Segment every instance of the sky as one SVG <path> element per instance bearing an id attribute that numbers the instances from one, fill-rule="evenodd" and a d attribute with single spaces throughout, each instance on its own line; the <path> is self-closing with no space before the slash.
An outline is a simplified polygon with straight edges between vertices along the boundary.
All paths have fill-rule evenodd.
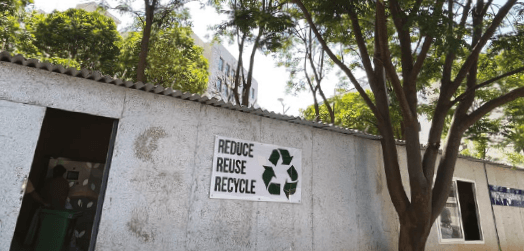
<path id="1" fill-rule="evenodd" d="M 283 113 L 283 108 L 282 103 L 277 99 L 282 98 L 284 103 L 287 115 L 299 116 L 299 108 L 305 109 L 309 105 L 313 103 L 312 95 L 308 92 L 304 92 L 296 96 L 286 94 L 285 86 L 288 79 L 288 74 L 284 68 L 275 66 L 275 61 L 271 55 L 266 56 L 258 52 L 255 57 L 254 70 L 253 74 L 259 85 L 258 96 L 258 103 L 261 108 L 278 113 Z M 219 15 L 213 8 L 207 7 L 202 9 L 199 3 L 195 2 L 191 2 L 187 6 L 190 10 L 193 27 L 193 31 L 205 42 L 209 42 L 214 32 L 207 27 L 209 27 L 219 23 L 226 18 L 222 15 Z M 92 1 L 100 2 L 100 0 L 34 0 L 35 8 L 45 11 L 47 13 L 57 10 L 62 11 L 73 8 L 79 3 L 94 2 Z M 328 97 L 333 95 L 336 82 L 336 76 L 328 76 L 323 82 L 323 87 L 324 91 Z M 115 11 L 110 11 L 110 13 L 117 17 L 122 23 L 118 26 L 118 30 L 122 30 L 132 22 L 132 17 L 129 15 L 122 15 Z M 238 49 L 235 44 L 229 45 L 226 40 L 223 44 L 236 58 L 238 55 Z M 118 1 L 110 0 L 106 0 L 106 3 L 113 7 L 117 5 Z M 143 8 L 143 1 L 135 1 L 136 8 Z M 248 60 L 249 53 L 244 59 Z"/>

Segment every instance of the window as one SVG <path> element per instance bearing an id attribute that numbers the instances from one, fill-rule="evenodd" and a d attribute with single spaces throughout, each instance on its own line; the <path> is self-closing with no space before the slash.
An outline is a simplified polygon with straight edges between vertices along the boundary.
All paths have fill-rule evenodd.
<path id="1" fill-rule="evenodd" d="M 222 84 L 222 80 L 219 78 L 218 78 L 216 83 L 216 87 L 219 92 L 220 92 Z"/>
<path id="2" fill-rule="evenodd" d="M 219 71 L 223 71 L 223 64 L 224 62 L 222 58 L 219 58 L 219 62 L 218 67 Z"/>
<path id="3" fill-rule="evenodd" d="M 235 70 L 232 69 L 231 71 L 231 75 L 234 79 L 235 75 Z"/>
<path id="4" fill-rule="evenodd" d="M 229 95 L 229 89 L 225 84 L 224 86 L 224 96 L 227 98 Z"/>
<path id="5" fill-rule="evenodd" d="M 226 64 L 225 72 L 226 72 L 227 77 L 231 76 L 230 75 L 230 65 L 228 64 Z"/>
<path id="6" fill-rule="evenodd" d="M 437 220 L 438 230 L 441 243 L 442 242 L 476 242 L 483 241 L 482 233 L 479 218 L 478 207 L 476 202 L 475 185 L 474 183 L 460 180 L 454 180 L 445 207 Z"/>
<path id="7" fill-rule="evenodd" d="M 255 89 L 253 88 L 251 88 L 251 98 L 254 99 L 255 97 Z"/>

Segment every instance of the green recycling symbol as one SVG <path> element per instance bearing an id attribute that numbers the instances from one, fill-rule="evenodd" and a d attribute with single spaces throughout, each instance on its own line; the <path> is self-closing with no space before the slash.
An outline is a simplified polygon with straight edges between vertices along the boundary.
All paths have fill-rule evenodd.
<path id="1" fill-rule="evenodd" d="M 265 184 L 266 188 L 270 194 L 275 195 L 281 195 L 281 184 L 272 182 L 273 177 L 276 177 L 275 173 L 275 169 L 278 168 L 277 166 L 284 165 L 291 165 L 287 170 L 288 177 L 284 185 L 283 190 L 287 198 L 289 199 L 289 195 L 293 195 L 296 191 L 297 186 L 298 182 L 298 174 L 295 168 L 291 163 L 293 159 L 293 156 L 290 156 L 289 151 L 284 149 L 276 149 L 272 151 L 272 152 L 268 160 L 274 165 L 270 166 L 263 166 L 265 170 L 262 175 L 263 180 Z M 279 160 L 281 160 L 280 165 L 279 164 Z"/>

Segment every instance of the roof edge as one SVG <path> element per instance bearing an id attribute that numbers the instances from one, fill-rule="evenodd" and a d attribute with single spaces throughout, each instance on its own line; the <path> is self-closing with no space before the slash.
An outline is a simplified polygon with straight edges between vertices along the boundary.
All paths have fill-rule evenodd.
<path id="1" fill-rule="evenodd" d="M 6 62 L 56 73 L 85 79 L 108 84 L 112 84 L 121 87 L 138 90 L 164 96 L 170 96 L 174 98 L 196 102 L 203 104 L 252 114 L 263 117 L 270 118 L 290 123 L 303 125 L 316 128 L 372 140 L 381 140 L 381 136 L 370 134 L 356 130 L 337 126 L 332 124 L 310 121 L 300 117 L 277 113 L 260 108 L 251 108 L 225 102 L 219 98 L 211 98 L 205 95 L 194 94 L 189 92 L 185 92 L 147 83 L 127 81 L 104 75 L 101 72 L 84 69 L 79 70 L 72 67 L 67 68 L 62 65 L 57 65 L 47 62 L 41 62 L 36 59 L 26 59 L 23 55 L 19 54 L 12 56 L 7 50 L 0 52 L 0 61 Z M 486 160 L 479 159 L 472 157 L 459 154 L 459 158 L 467 159 L 473 161 L 487 163 L 512 169 L 516 168 L 507 164 Z M 401 140 L 396 140 L 396 145 L 405 145 L 405 141 Z M 420 144 L 421 150 L 425 150 L 427 146 Z M 524 171 L 522 167 L 517 167 L 516 170 Z"/>

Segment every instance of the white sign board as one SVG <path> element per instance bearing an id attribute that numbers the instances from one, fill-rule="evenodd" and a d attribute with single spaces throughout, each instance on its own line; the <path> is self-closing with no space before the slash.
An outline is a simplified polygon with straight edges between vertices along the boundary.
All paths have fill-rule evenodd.
<path id="1" fill-rule="evenodd" d="M 284 147 L 237 139 L 228 138 L 216 135 L 213 162 L 210 191 L 210 198 L 281 202 L 300 203 L 301 199 L 301 183 L 303 179 L 301 176 L 301 150 L 287 147 Z"/>

